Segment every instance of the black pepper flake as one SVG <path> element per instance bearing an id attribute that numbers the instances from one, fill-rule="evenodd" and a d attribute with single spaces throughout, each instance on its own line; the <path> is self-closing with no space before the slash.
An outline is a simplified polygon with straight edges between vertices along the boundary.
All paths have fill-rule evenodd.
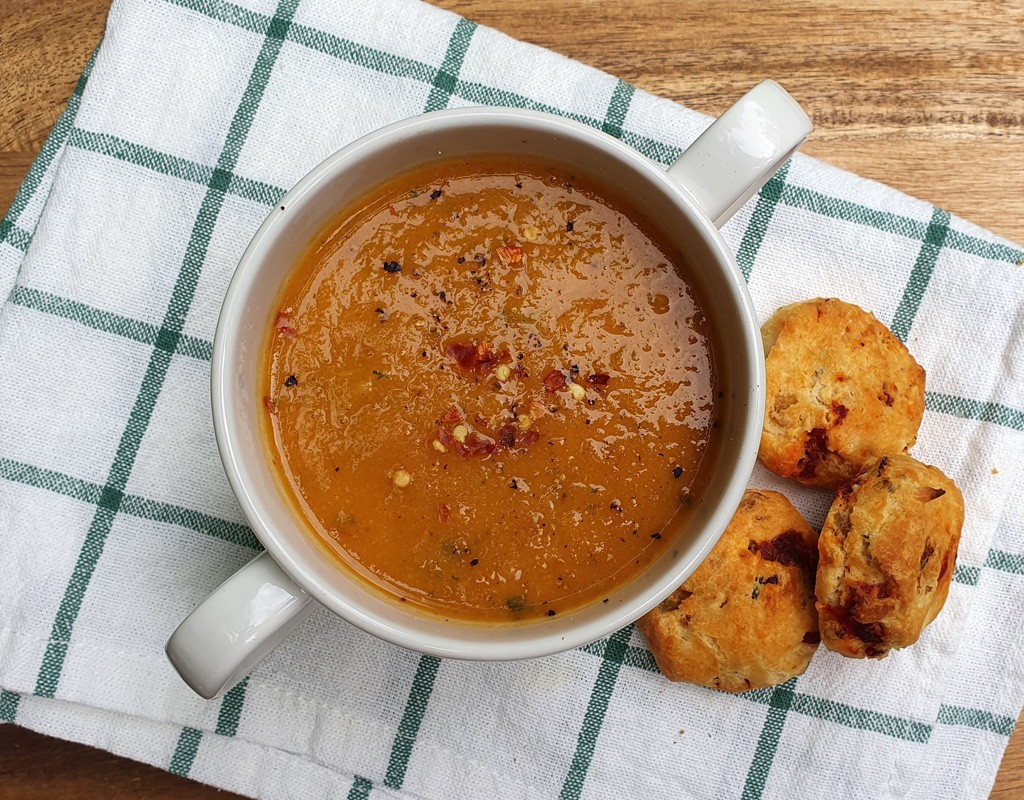
<path id="1" fill-rule="evenodd" d="M 548 609 L 547 614 L 550 617 L 556 615 L 557 612 L 553 609 Z"/>
<path id="2" fill-rule="evenodd" d="M 479 564 L 479 559 L 475 558 L 474 558 L 470 560 L 470 564 L 471 566 L 475 566 Z"/>
<path id="3" fill-rule="evenodd" d="M 566 226 L 566 231 L 571 233 L 574 229 L 574 225 L 573 221 L 567 221 Z"/>
<path id="4" fill-rule="evenodd" d="M 442 190 L 440 189 L 436 189 L 431 193 L 430 198 L 433 200 L 435 200 L 442 196 Z"/>
<path id="5" fill-rule="evenodd" d="M 398 262 L 394 261 L 390 261 L 388 262 L 384 262 L 383 269 L 387 272 L 393 274 L 401 271 L 401 266 Z"/>
<path id="6" fill-rule="evenodd" d="M 662 534 L 660 532 L 656 532 L 652 534 L 651 533 L 651 538 L 656 540 L 662 538 Z"/>
<path id="7" fill-rule="evenodd" d="M 459 257 L 457 260 L 458 265 L 459 264 L 461 264 L 465 263 L 465 260 L 467 260 L 463 257 Z"/>
<path id="8" fill-rule="evenodd" d="M 295 375 L 289 375 L 287 379 L 285 380 L 284 385 L 287 387 L 293 387 L 297 385 L 298 381 Z"/>
<path id="9" fill-rule="evenodd" d="M 609 598 L 604 598 L 602 602 L 604 603 L 608 603 L 609 602 Z"/>
<path id="10" fill-rule="evenodd" d="M 682 475 L 684 471 L 682 467 L 676 466 L 672 471 L 673 477 L 678 480 Z"/>
<path id="11" fill-rule="evenodd" d="M 574 375 L 578 375 L 580 371 L 579 365 L 577 364 L 573 364 L 570 369 L 570 372 Z"/>
<path id="12" fill-rule="evenodd" d="M 340 469 L 340 467 L 335 467 L 334 470 L 336 472 L 338 472 Z"/>
<path id="13" fill-rule="evenodd" d="M 517 181 L 515 184 L 516 188 L 520 189 L 523 188 L 523 184 L 521 182 Z"/>
<path id="14" fill-rule="evenodd" d="M 509 484 L 511 489 L 518 490 L 519 487 L 517 481 L 514 477 Z"/>
<path id="15" fill-rule="evenodd" d="M 444 290 L 440 290 L 442 291 L 439 291 L 439 297 L 442 302 L 447 302 L 447 298 L 446 293 Z"/>

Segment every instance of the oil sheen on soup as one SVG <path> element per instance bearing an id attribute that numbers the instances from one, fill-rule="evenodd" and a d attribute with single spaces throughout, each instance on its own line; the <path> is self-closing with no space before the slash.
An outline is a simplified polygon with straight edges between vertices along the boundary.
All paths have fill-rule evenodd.
<path id="1" fill-rule="evenodd" d="M 477 158 L 429 165 L 380 187 L 327 228 L 300 259 L 282 292 L 262 361 L 267 446 L 284 486 L 315 535 L 339 563 L 394 598 L 445 618 L 484 622 L 528 621 L 561 615 L 606 598 L 669 548 L 704 487 L 717 440 L 715 416 L 718 400 L 711 335 L 681 263 L 631 211 L 589 182 L 545 163 L 503 158 Z"/>

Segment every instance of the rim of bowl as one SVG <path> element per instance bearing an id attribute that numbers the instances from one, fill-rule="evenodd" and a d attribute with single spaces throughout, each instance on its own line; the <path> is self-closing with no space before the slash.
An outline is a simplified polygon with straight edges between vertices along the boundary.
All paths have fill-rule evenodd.
<path id="1" fill-rule="evenodd" d="M 756 313 L 748 290 L 732 252 L 716 226 L 702 213 L 686 187 L 668 176 L 661 166 L 613 136 L 578 122 L 543 112 L 503 107 L 479 106 L 431 112 L 395 122 L 366 134 L 325 159 L 308 172 L 279 200 L 249 242 L 230 280 L 218 317 L 211 360 L 211 394 L 214 428 L 219 453 L 233 493 L 255 535 L 286 574 L 319 603 L 357 627 L 385 641 L 421 653 L 438 657 L 485 661 L 519 660 L 555 654 L 593 642 L 635 621 L 671 593 L 699 566 L 721 535 L 740 501 L 755 464 L 765 404 L 765 366 Z M 243 312 L 238 301 L 259 273 L 253 271 L 263 249 L 286 228 L 280 206 L 288 207 L 365 151 L 376 151 L 403 135 L 441 124 L 525 124 L 533 132 L 566 133 L 599 142 L 612 158 L 622 159 L 654 181 L 699 233 L 725 266 L 737 309 L 743 318 L 745 356 L 754 366 L 753 379 L 746 389 L 746 411 L 740 415 L 743 433 L 739 457 L 705 526 L 663 580 L 647 589 L 644 602 L 612 605 L 588 623 L 566 630 L 546 630 L 544 622 L 530 623 L 537 635 L 510 642 L 499 639 L 470 642 L 456 637 L 418 632 L 384 622 L 357 603 L 340 597 L 324 585 L 265 521 L 262 506 L 283 503 L 283 498 L 268 499 L 249 489 L 246 462 L 238 456 L 236 438 L 253 433 L 234 429 L 237 422 L 229 411 L 231 361 Z M 412 618 L 425 618 L 448 627 L 442 617 L 404 610 Z M 356 594 L 369 592 L 347 577 Z M 454 632 L 466 625 L 455 620 L 449 624 Z"/>

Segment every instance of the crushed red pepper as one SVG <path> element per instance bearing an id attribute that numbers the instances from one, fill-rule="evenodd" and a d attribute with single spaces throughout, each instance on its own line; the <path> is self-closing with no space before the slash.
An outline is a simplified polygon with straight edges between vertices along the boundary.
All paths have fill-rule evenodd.
<path id="1" fill-rule="evenodd" d="M 276 317 L 275 322 L 275 328 L 277 332 L 289 339 L 294 339 L 297 334 L 289 308 L 279 312 Z"/>
<path id="2" fill-rule="evenodd" d="M 546 375 L 543 382 L 547 392 L 552 393 L 556 392 L 563 388 L 567 385 L 565 376 L 561 371 L 553 370 Z"/>
<path id="3" fill-rule="evenodd" d="M 463 370 L 472 371 L 481 376 L 487 376 L 497 365 L 511 362 L 509 351 L 505 348 L 495 353 L 492 342 L 462 342 L 453 340 L 446 346 L 446 352 L 449 358 Z"/>

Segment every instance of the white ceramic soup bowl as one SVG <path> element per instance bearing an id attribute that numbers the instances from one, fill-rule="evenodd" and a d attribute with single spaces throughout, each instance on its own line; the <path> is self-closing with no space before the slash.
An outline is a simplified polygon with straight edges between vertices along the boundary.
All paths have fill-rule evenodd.
<path id="1" fill-rule="evenodd" d="M 695 570 L 720 536 L 735 511 L 755 463 L 764 411 L 764 360 L 756 317 L 742 275 L 718 229 L 762 185 L 810 133 L 810 120 L 782 88 L 768 80 L 752 90 L 720 118 L 666 171 L 617 139 L 581 124 L 542 113 L 504 108 L 475 108 L 441 111 L 398 122 L 359 139 L 312 170 L 280 202 L 259 229 L 239 263 L 224 300 L 215 339 L 212 366 L 212 398 L 216 436 L 227 476 L 246 518 L 267 550 L 217 588 L 178 628 L 167 643 L 167 656 L 187 683 L 203 697 L 214 697 L 245 675 L 318 603 L 362 629 L 397 645 L 440 657 L 485 660 L 511 660 L 543 656 L 592 642 L 628 624 L 660 602 Z M 375 186 L 420 164 L 472 154 L 524 155 L 561 165 L 627 199 L 639 217 L 656 229 L 690 262 L 687 277 L 696 289 L 713 332 L 718 385 L 724 393 L 719 418 L 723 435 L 707 486 L 694 513 L 664 551 L 642 574 L 612 592 L 608 600 L 534 623 L 476 624 L 449 620 L 401 605 L 355 576 L 319 545 L 288 499 L 269 458 L 261 431 L 260 353 L 273 320 L 281 287 L 298 257 L 324 228 Z"/>

